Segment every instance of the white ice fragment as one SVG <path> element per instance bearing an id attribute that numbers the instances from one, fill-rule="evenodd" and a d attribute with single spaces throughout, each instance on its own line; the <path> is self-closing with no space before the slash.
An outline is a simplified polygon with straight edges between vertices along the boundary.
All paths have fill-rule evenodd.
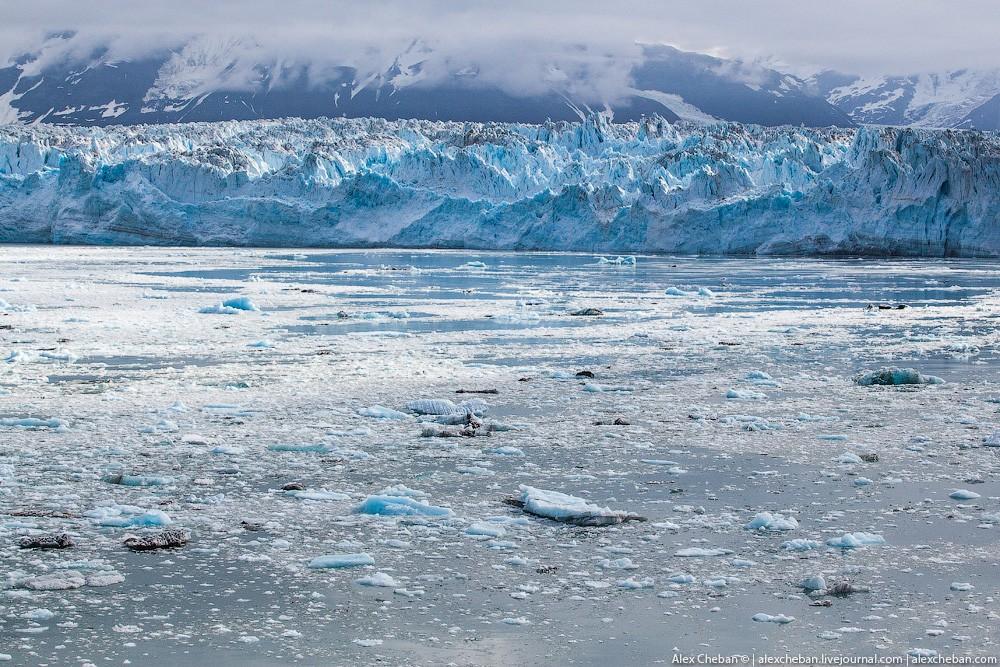
<path id="1" fill-rule="evenodd" d="M 783 615 L 785 614 L 772 615 L 764 613 L 757 613 L 752 618 L 753 621 L 758 622 L 767 622 L 782 625 L 793 622 L 795 618 L 791 616 Z"/>
<path id="2" fill-rule="evenodd" d="M 765 531 L 785 531 L 797 529 L 799 525 L 797 521 L 794 517 L 786 517 L 779 513 L 773 514 L 769 512 L 760 512 L 755 515 L 751 521 L 743 527 L 748 530 Z"/>
<path id="3" fill-rule="evenodd" d="M 885 544 L 885 540 L 883 536 L 865 532 L 857 532 L 853 533 L 844 533 L 842 536 L 828 539 L 825 543 L 829 546 L 844 549 L 853 549 L 871 545 L 880 545 Z"/>
<path id="4" fill-rule="evenodd" d="M 393 577 L 383 572 L 376 572 L 374 574 L 357 579 L 356 583 L 363 586 L 390 588 L 396 588 L 399 584 Z"/>
<path id="5" fill-rule="evenodd" d="M 355 553 L 353 554 L 336 554 L 320 556 L 314 558 L 308 563 L 308 567 L 314 569 L 321 569 L 330 568 L 334 569 L 358 567 L 363 566 L 373 565 L 375 561 L 368 553 Z"/>

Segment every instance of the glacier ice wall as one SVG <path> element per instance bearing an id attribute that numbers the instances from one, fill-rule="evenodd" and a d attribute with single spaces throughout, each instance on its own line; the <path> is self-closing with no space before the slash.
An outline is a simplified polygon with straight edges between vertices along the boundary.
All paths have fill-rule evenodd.
<path id="1" fill-rule="evenodd" d="M 657 117 L 616 125 L 595 114 L 585 122 L 533 125 L 339 119 L 256 121 L 102 128 L 0 126 L 0 242 L 289 246 L 395 246 L 599 251 L 758 254 L 865 254 L 927 256 L 1000 256 L 1000 137 L 991 133 L 862 127 L 858 129 L 769 128 L 728 123 L 707 125 L 673 124 Z"/>

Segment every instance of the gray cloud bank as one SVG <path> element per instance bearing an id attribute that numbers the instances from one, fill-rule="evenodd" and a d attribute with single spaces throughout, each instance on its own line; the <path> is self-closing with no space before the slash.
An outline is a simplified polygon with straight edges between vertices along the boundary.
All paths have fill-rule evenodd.
<path id="1" fill-rule="evenodd" d="M 383 71 L 403 53 L 401 65 L 424 60 L 419 76 L 430 82 L 471 67 L 478 80 L 524 94 L 555 86 L 584 98 L 612 100 L 626 87 L 630 68 L 641 56 L 641 43 L 667 43 L 685 49 L 754 61 L 781 63 L 798 72 L 821 67 L 862 74 L 907 73 L 969 67 L 1000 67 L 1000 50 L 995 46 L 1000 25 L 1000 2 L 985 0 L 954 2 L 919 0 L 845 0 L 836 3 L 784 0 L 675 2 L 556 0 L 545 2 L 447 2 L 440 0 L 353 2 L 286 0 L 279 2 L 179 0 L 69 2 L 62 0 L 6 0 L 0 10 L 0 61 L 37 48 L 47 32 L 69 30 L 76 34 L 41 52 L 34 69 L 65 58 L 85 60 L 100 50 L 109 59 L 133 59 L 155 52 L 172 52 L 186 80 L 165 80 L 164 84 L 198 88 L 198 67 L 204 79 L 225 75 L 234 90 L 256 85 L 253 63 L 268 62 L 291 75 L 304 75 L 319 82 L 341 65 L 356 67 L 361 75 Z M 224 73 L 211 71 L 221 63 L 236 64 Z"/>

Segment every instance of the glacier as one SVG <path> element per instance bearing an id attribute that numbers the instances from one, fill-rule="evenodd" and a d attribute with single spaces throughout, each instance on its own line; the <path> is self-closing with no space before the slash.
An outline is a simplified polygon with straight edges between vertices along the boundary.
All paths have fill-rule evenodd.
<path id="1" fill-rule="evenodd" d="M 10 125 L 0 127 L 0 242 L 78 244 L 363 247 L 385 246 L 520 250 L 765 255 L 1000 256 L 1000 135 L 986 132 L 882 127 L 838 128 L 768 127 L 722 122 L 699 124 L 648 117 L 636 122 L 614 123 L 604 114 L 592 114 L 580 123 L 508 124 L 365 119 L 293 119 L 94 128 Z"/>

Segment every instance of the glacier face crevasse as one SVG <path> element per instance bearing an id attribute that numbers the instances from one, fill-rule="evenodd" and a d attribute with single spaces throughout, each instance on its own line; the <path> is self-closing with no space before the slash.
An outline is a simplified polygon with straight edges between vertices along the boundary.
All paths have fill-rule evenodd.
<path id="1" fill-rule="evenodd" d="M 1000 137 L 991 133 L 862 127 L 858 129 L 767 128 L 729 123 L 707 125 L 673 124 L 657 117 L 620 125 L 595 114 L 585 122 L 536 125 L 337 119 L 256 121 L 103 128 L 0 126 L 0 242 L 286 246 L 398 246 L 641 252 L 764 254 L 866 254 L 926 256 L 1000 256 Z"/>

